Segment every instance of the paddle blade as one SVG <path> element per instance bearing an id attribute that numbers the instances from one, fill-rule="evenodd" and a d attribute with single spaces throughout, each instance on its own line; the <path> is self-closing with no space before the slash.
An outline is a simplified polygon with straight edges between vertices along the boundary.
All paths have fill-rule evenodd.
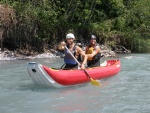
<path id="1" fill-rule="evenodd" d="M 91 83 L 92 85 L 101 86 L 101 85 L 98 81 L 94 80 L 91 78 L 89 79 L 91 79 Z"/>

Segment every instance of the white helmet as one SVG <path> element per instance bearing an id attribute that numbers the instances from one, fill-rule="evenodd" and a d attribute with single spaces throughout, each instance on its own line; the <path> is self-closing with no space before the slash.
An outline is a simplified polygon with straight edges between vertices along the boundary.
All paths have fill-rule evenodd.
<path id="1" fill-rule="evenodd" d="M 75 38 L 74 34 L 70 33 L 66 35 L 66 39 L 72 38 L 75 39 Z"/>

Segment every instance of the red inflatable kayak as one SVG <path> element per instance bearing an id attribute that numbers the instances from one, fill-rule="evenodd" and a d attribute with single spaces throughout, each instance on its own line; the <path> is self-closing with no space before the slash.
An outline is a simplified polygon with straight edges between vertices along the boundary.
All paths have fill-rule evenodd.
<path id="1" fill-rule="evenodd" d="M 32 79 L 34 83 L 41 85 L 49 86 L 58 87 L 68 86 L 81 84 L 86 83 L 90 81 L 89 77 L 85 74 L 84 70 L 77 70 L 79 69 L 73 70 L 59 70 L 51 68 L 48 67 L 41 64 L 39 64 L 35 62 L 30 62 L 27 67 L 29 74 Z M 105 78 L 118 74 L 120 71 L 120 60 L 109 60 L 107 61 L 106 61 L 98 67 L 90 68 L 85 69 L 86 71 L 91 77 L 92 78 L 96 80 L 96 79 L 100 79 Z"/>

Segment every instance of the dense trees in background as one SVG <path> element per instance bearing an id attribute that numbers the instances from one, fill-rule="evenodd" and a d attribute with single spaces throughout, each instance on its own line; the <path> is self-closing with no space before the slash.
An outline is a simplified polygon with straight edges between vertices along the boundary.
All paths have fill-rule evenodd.
<path id="1" fill-rule="evenodd" d="M 98 38 L 98 42 L 113 48 L 117 45 L 122 45 L 129 49 L 133 52 L 150 52 L 150 20 L 149 22 L 150 14 L 150 6 L 149 8 L 150 0 L 14 0 L 1 0 L 0 4 L 0 43 L 2 51 L 4 47 L 15 50 L 26 50 L 29 55 L 33 51 L 44 51 L 45 49 L 52 48 L 61 41 L 66 39 L 65 38 L 66 33 L 71 32 L 75 33 L 78 41 L 88 40 L 91 34 L 95 34 Z"/>

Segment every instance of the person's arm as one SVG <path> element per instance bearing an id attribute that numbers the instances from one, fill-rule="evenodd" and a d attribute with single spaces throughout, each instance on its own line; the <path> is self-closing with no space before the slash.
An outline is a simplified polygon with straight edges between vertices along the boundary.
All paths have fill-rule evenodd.
<path id="1" fill-rule="evenodd" d="M 100 52 L 100 48 L 101 47 L 97 46 L 96 47 L 92 54 L 87 54 L 88 59 L 89 58 L 93 58 L 96 54 Z"/>
<path id="2" fill-rule="evenodd" d="M 81 69 L 84 69 L 85 67 L 85 65 L 87 61 L 87 55 L 85 53 L 80 47 L 76 46 L 77 51 L 81 56 L 82 54 L 83 60 L 81 64 Z"/>

